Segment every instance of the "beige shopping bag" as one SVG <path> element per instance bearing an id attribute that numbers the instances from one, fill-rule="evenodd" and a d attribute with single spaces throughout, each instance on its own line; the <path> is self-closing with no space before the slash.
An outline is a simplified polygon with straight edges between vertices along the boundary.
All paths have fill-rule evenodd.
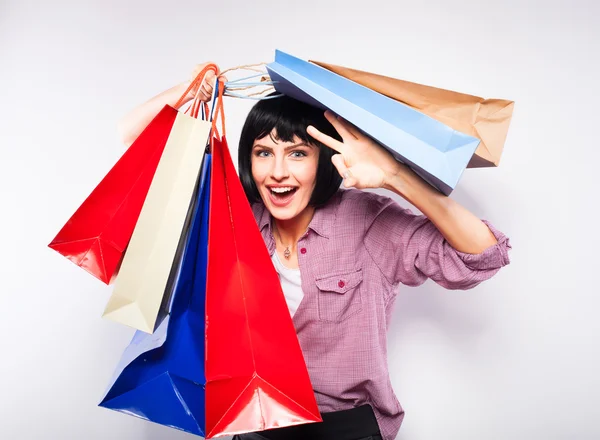
<path id="1" fill-rule="evenodd" d="M 103 317 L 151 334 L 154 329 L 184 225 L 202 163 L 212 123 L 178 112 L 126 252 L 110 298 L 104 312 Z"/>
<path id="2" fill-rule="evenodd" d="M 481 140 L 480 144 L 468 165 L 469 168 L 498 166 L 502 153 L 513 111 L 514 102 L 502 99 L 488 99 L 424 85 L 358 70 L 317 61 L 311 60 L 311 62 L 377 92 L 408 105 L 460 132 L 473 136 Z"/>

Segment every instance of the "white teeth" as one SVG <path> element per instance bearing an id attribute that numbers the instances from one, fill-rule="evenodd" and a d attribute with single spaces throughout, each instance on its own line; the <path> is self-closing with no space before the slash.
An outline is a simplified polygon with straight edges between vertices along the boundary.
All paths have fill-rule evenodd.
<path id="1" fill-rule="evenodd" d="M 279 187 L 277 188 L 271 188 L 271 191 L 276 193 L 280 193 L 280 194 L 291 191 L 295 188 L 291 187 Z"/>

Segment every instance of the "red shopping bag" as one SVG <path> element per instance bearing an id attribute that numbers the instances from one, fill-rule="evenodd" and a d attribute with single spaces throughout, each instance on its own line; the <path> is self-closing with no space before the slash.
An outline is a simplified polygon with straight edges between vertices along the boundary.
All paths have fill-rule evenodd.
<path id="1" fill-rule="evenodd" d="M 217 70 L 215 65 L 207 65 L 191 84 L 174 108 L 167 104 L 149 124 L 70 218 L 52 241 L 49 246 L 106 284 L 110 284 L 115 278 L 118 272 L 118 268 L 131 237 L 172 127 L 178 112 L 177 108 L 189 91 L 200 83 L 208 70 Z M 192 112 L 197 111 L 199 101 L 195 100 L 191 106 Z"/>
<path id="2" fill-rule="evenodd" d="M 287 307 L 280 283 L 233 164 L 224 135 L 220 140 L 212 137 L 212 154 L 206 308 L 206 438 L 322 421 L 306 366 L 292 320 Z M 220 95 L 215 115 L 222 110 L 222 99 Z"/>

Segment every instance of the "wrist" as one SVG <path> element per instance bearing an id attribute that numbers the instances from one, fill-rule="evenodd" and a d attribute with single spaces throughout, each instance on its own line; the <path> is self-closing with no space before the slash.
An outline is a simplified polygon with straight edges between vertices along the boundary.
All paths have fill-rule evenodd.
<path id="1" fill-rule="evenodd" d="M 406 165 L 398 162 L 398 167 L 394 173 L 389 174 L 383 187 L 399 195 L 421 210 L 423 203 L 430 203 L 436 200 L 446 199 L 447 198 L 436 190 Z"/>
<path id="2" fill-rule="evenodd" d="M 178 84 L 176 87 L 177 94 L 180 96 L 184 96 L 183 95 L 191 84 L 191 80 L 187 80 Z M 193 99 L 195 94 L 193 89 L 190 89 L 185 95 L 183 99 L 182 103 L 185 103 Z"/>
<path id="3" fill-rule="evenodd" d="M 414 172 L 405 165 L 399 162 L 396 162 L 393 168 L 385 173 L 383 188 L 391 191 L 405 198 L 409 197 L 412 192 L 413 192 L 414 180 L 413 176 L 415 176 Z"/>

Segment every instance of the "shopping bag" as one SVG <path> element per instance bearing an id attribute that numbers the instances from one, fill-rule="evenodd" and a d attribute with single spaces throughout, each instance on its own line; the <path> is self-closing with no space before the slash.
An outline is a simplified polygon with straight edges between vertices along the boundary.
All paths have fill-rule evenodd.
<path id="1" fill-rule="evenodd" d="M 479 145 L 467 167 L 471 168 L 480 167 L 493 167 L 499 165 L 514 107 L 514 101 L 502 99 L 488 99 L 393 78 L 368 72 L 312 60 L 311 62 L 379 93 L 399 101 L 428 115 L 458 131 L 471 135 L 481 140 Z"/>
<path id="2" fill-rule="evenodd" d="M 189 212 L 194 212 L 190 228 L 185 228 L 179 246 L 179 250 L 185 245 L 180 262 L 174 261 L 173 267 L 178 267 L 168 314 L 153 334 L 138 331 L 123 356 L 101 406 L 109 408 L 209 438 L 226 435 L 321 421 L 318 409 L 302 353 L 278 278 L 232 162 L 225 139 L 216 132 L 216 116 L 212 123 L 211 154 L 205 155 L 196 204 Z M 215 113 L 222 112 L 223 86 L 218 84 L 219 100 Z"/>
<path id="3" fill-rule="evenodd" d="M 265 65 L 277 91 L 320 108 L 329 109 L 345 119 L 386 148 L 400 161 L 409 166 L 427 182 L 444 194 L 449 195 L 458 183 L 480 142 L 477 138 L 458 131 L 400 102 L 390 98 L 321 67 L 277 50 L 274 62 Z"/>
<path id="4" fill-rule="evenodd" d="M 152 335 L 138 330 L 123 355 L 107 392 L 101 402 L 100 406 L 135 416 L 201 436 L 205 436 L 205 398 L 204 353 L 205 298 L 207 257 L 210 155 L 206 155 L 203 163 L 202 172 L 191 214 L 190 226 L 182 236 L 183 241 L 179 248 L 183 248 L 170 302 L 169 313 Z"/>
<path id="5" fill-rule="evenodd" d="M 58 233 L 48 246 L 64 256 L 106 284 L 113 283 L 118 273 L 120 264 L 131 237 L 168 138 L 178 113 L 178 109 L 188 92 L 200 84 L 208 70 L 216 71 L 217 67 L 213 64 L 208 64 L 192 82 L 174 107 L 166 105 L 151 121 L 118 161 L 84 201 Z M 200 101 L 196 98 L 186 112 L 191 109 L 193 116 L 197 117 Z"/>
<path id="6" fill-rule="evenodd" d="M 71 217 L 58 233 L 49 246 L 106 284 L 112 283 L 115 278 L 126 247 L 130 239 L 159 161 L 177 114 L 177 110 L 166 105 L 153 119 Z"/>
<path id="7" fill-rule="evenodd" d="M 206 428 L 207 438 L 321 421 L 310 379 L 291 317 L 288 310 L 278 277 L 231 159 L 226 141 L 224 137 L 212 141 L 212 160 L 206 305 Z"/>
<path id="8" fill-rule="evenodd" d="M 102 316 L 115 321 L 149 333 L 153 333 L 159 309 L 171 270 L 175 254 L 202 160 L 211 127 L 210 123 L 178 112 L 167 142 L 120 268 L 112 294 Z"/>
<path id="9" fill-rule="evenodd" d="M 178 112 L 172 127 L 162 155 L 149 189 L 116 279 L 114 289 L 102 315 L 106 318 L 151 334 L 155 329 L 164 293 L 168 285 L 177 247 L 203 158 L 211 129 L 211 123 L 198 118 L 197 113 L 188 115 L 183 112 Z"/>

